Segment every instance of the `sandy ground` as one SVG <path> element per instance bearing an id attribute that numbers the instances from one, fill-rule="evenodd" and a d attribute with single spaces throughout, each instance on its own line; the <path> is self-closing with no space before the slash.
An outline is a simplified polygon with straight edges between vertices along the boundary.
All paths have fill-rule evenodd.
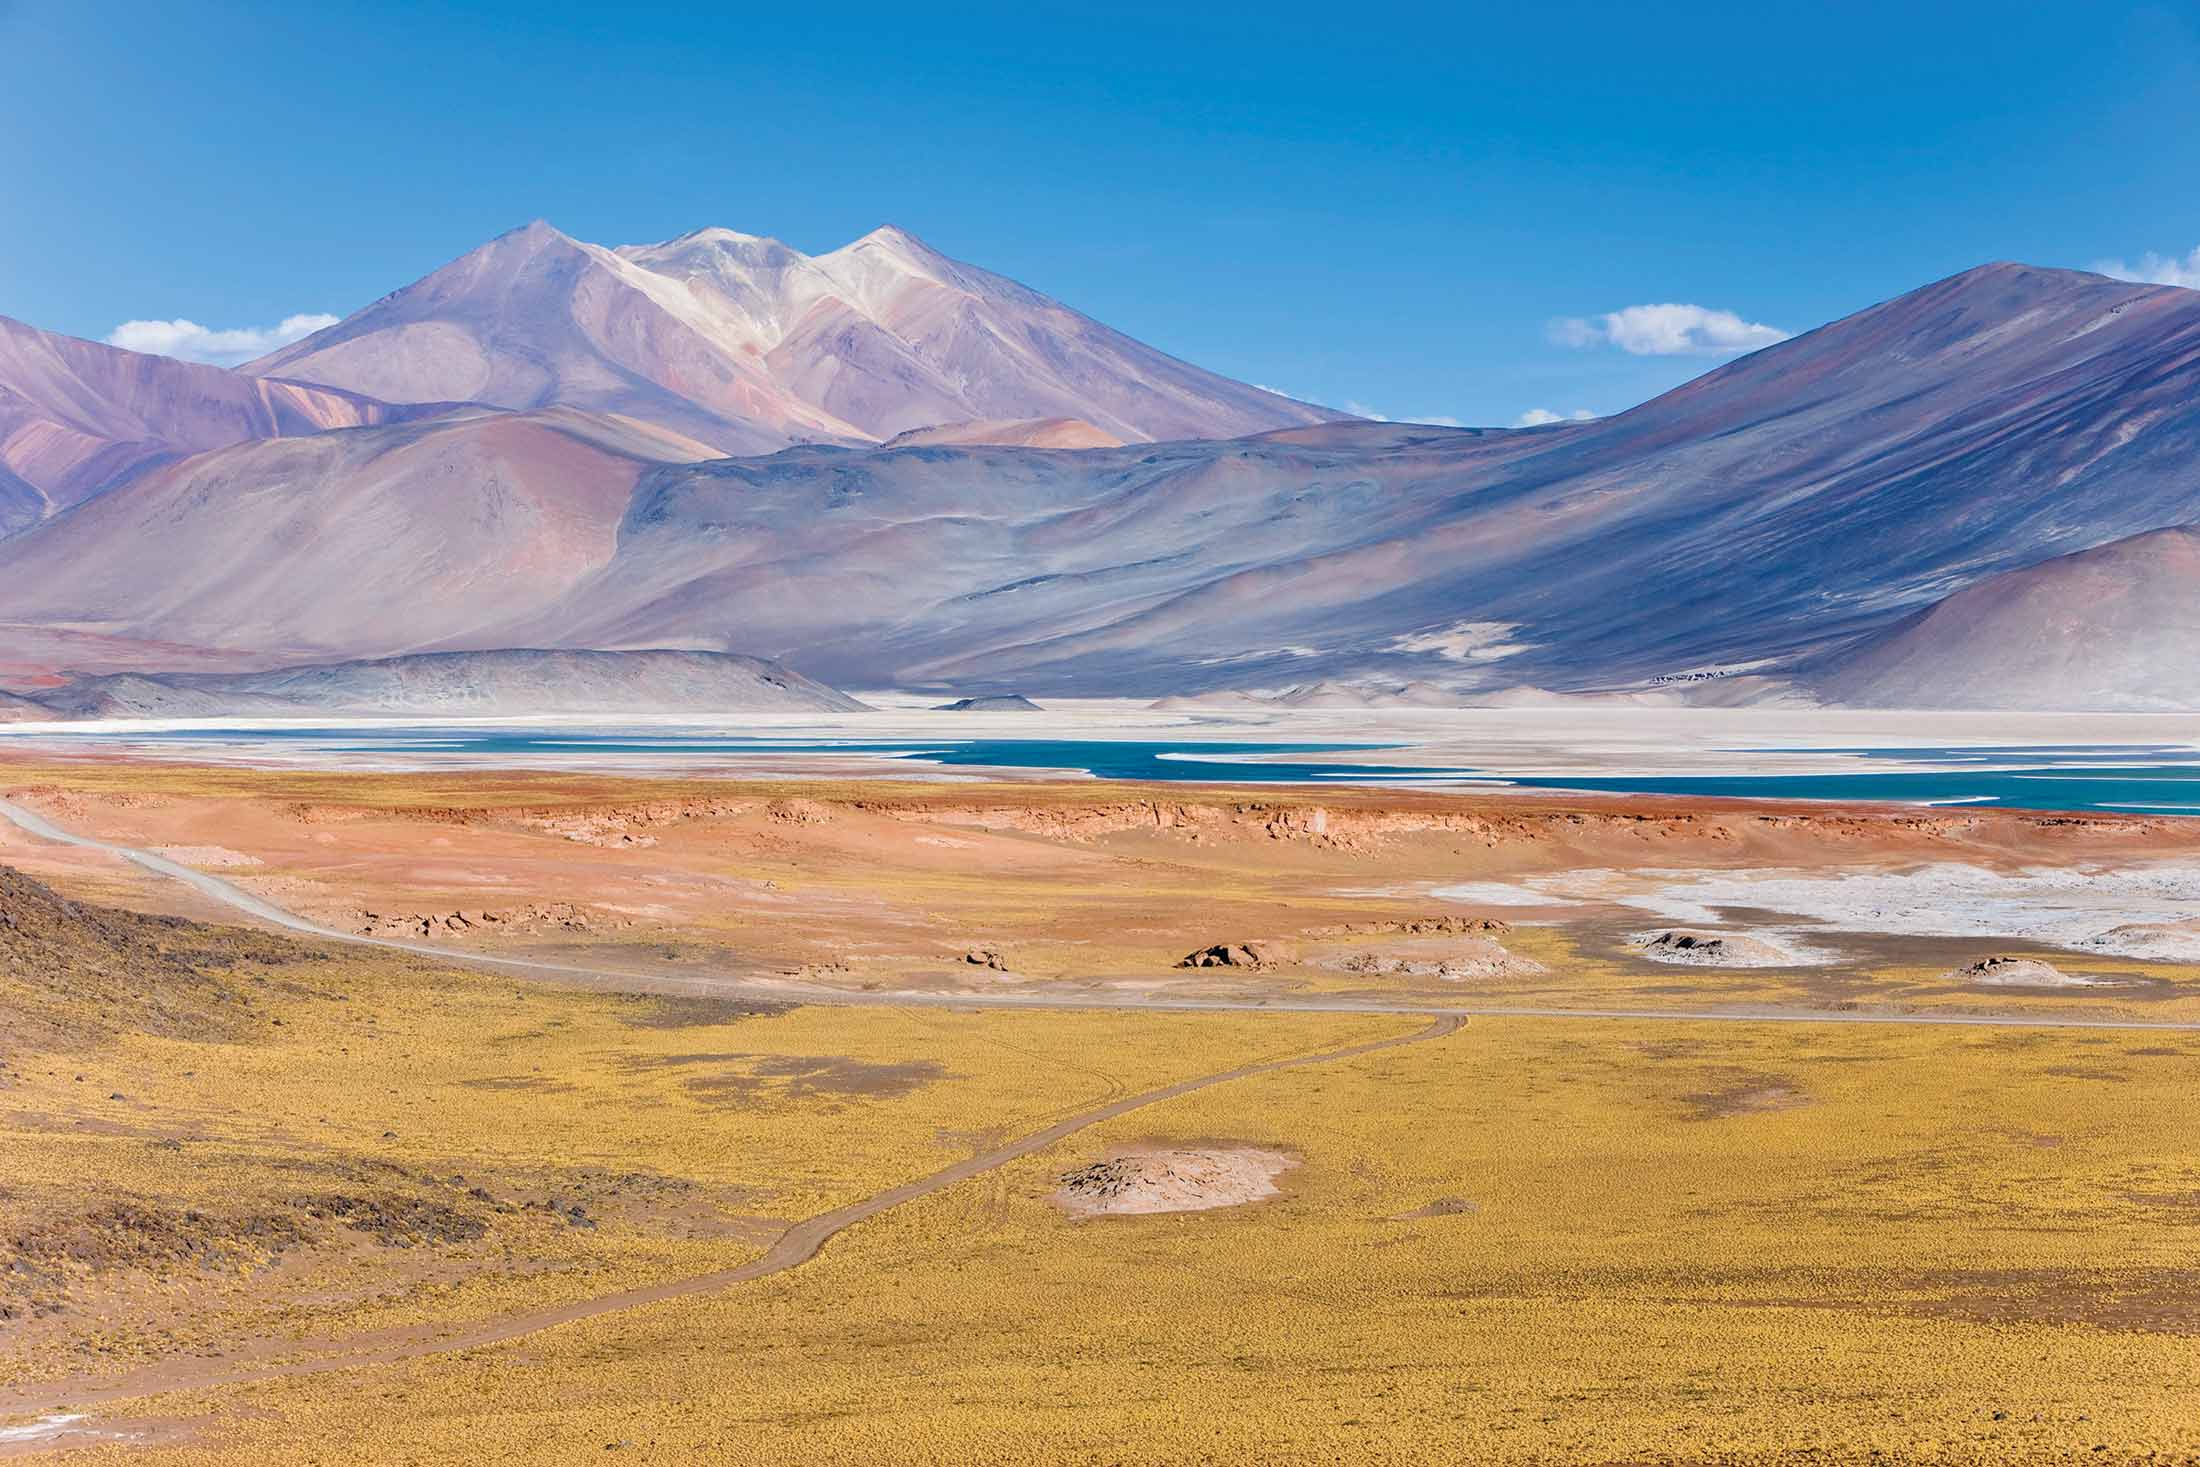
<path id="1" fill-rule="evenodd" d="M 2186 927 L 2200 892 L 2200 823 L 2160 817 L 1875 809 L 1357 789 L 1281 790 L 1101 782 L 973 784 L 631 780 L 571 772 L 469 772 L 388 776 L 101 761 L 32 764 L 0 756 L 0 794 L 70 830 L 157 852 L 332 932 L 554 965 L 581 981 L 704 993 L 730 982 L 801 994 L 1018 997 L 1018 1001 L 1257 1002 L 1536 1009 L 1713 1009 L 1981 1013 L 2053 1004 L 2138 1022 L 2200 1015 L 2200 938 Z M 236 914 L 172 879 L 0 824 L 0 861 L 81 894 L 149 910 L 233 922 Z M 2035 957 L 2116 982 L 2056 989 L 1955 981 L 1949 972 L 1993 955 Z M 1643 950 L 1644 913 L 1707 936 L 1685 953 Z M 1185 953 L 1257 949 L 1260 962 L 1183 968 Z"/>

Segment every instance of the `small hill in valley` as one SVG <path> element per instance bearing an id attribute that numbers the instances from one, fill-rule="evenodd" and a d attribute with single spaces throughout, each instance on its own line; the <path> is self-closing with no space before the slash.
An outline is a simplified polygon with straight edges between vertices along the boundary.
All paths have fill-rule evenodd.
<path id="1" fill-rule="evenodd" d="M 1041 706 L 1018 694 L 1001 694 L 970 697 L 935 706 L 934 711 L 969 712 L 1042 712 Z"/>
<path id="2" fill-rule="evenodd" d="M 1827 660 L 1810 679 L 1818 692 L 1840 703 L 1893 707 L 2172 710 L 2200 708 L 2200 527 L 2182 526 L 2148 532 L 1987 578 Z"/>

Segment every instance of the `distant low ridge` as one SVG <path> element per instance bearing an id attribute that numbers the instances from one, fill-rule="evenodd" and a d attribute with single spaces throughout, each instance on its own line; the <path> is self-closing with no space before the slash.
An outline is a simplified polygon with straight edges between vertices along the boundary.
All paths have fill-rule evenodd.
<path id="1" fill-rule="evenodd" d="M 437 716 L 618 715 L 863 711 L 867 705 L 775 662 L 731 654 L 674 650 L 614 651 L 509 649 L 425 654 L 242 674 L 115 674 L 79 680 L 37 700 L 52 711 L 76 718 L 184 718 L 296 714 Z"/>
<path id="2" fill-rule="evenodd" d="M 1082 420 L 1065 418 L 980 421 L 942 424 L 904 432 L 887 441 L 885 447 L 990 445 L 1074 450 L 1123 446 L 1123 439 Z"/>

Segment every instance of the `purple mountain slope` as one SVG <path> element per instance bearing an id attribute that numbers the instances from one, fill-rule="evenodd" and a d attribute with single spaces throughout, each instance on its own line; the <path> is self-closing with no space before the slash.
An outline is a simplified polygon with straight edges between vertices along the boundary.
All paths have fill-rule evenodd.
<path id="1" fill-rule="evenodd" d="M 1983 576 L 2200 514 L 2200 293 L 1999 264 L 1953 278 L 1735 362 L 1615 419 L 1517 432 L 1467 432 L 1349 424 L 1234 441 L 1050 455 L 1003 449 L 848 453 L 819 449 L 658 472 L 647 479 L 622 527 L 618 557 L 527 630 L 583 643 L 638 644 L 738 624 L 767 649 L 844 682 L 886 678 L 997 679 L 1029 688 L 1228 686 L 1370 671 L 1470 685 L 1615 686 L 1719 667 L 1779 666 L 1867 632 Z"/>
<path id="2" fill-rule="evenodd" d="M 153 629 L 143 640 L 259 655 L 267 662 L 365 647 L 379 653 L 415 647 L 547 602 L 612 555 L 618 522 L 644 469 L 709 457 L 710 449 L 651 425 L 566 408 L 526 414 L 474 410 L 419 423 L 242 444 L 160 466 L 0 547 L 0 597 L 39 624 L 128 639 L 128 626 Z"/>
<path id="3" fill-rule="evenodd" d="M 0 316 L 0 535 L 21 527 L 149 466 L 228 444 L 413 418 L 440 408 L 395 407 L 346 390 L 273 379 L 250 379 L 222 368 L 133 352 L 43 331 Z"/>
<path id="4" fill-rule="evenodd" d="M 658 422 L 729 453 L 763 452 L 802 442 L 865 443 L 934 424 L 984 419 L 1078 418 L 1126 440 L 1226 436 L 1343 416 L 1216 376 L 1142 345 L 1014 282 L 943 256 L 904 232 L 887 227 L 829 254 L 807 257 L 774 240 L 709 228 L 663 244 L 609 249 L 573 240 L 540 222 L 507 234 L 337 324 L 247 366 L 244 371 L 324 382 L 399 402 L 459 398 L 522 410 L 564 404 Z"/>

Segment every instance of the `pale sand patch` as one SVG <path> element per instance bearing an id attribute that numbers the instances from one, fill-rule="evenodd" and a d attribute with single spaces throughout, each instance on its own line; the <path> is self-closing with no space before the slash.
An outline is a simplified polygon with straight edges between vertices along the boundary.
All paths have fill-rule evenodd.
<path id="1" fill-rule="evenodd" d="M 0 1443 L 9 1443 L 50 1440 L 74 1424 L 87 1418 L 81 1413 L 56 1413 L 19 1426 L 0 1427 Z"/>
<path id="2" fill-rule="evenodd" d="M 1053 1201 L 1072 1216 L 1136 1215 L 1211 1210 L 1256 1202 L 1280 1195 L 1274 1179 L 1297 1164 L 1297 1159 L 1281 1151 L 1247 1146 L 1210 1145 L 1183 1147 L 1144 1147 L 1127 1149 L 1064 1175 Z"/>
<path id="3" fill-rule="evenodd" d="M 264 864 L 258 857 L 214 845 L 177 845 L 152 848 L 154 853 L 181 864 L 200 869 L 228 869 L 254 867 Z"/>
<path id="4" fill-rule="evenodd" d="M 1467 882 L 1434 887 L 1428 892 L 1432 897 L 1464 905 L 1530 907 L 1572 906 L 1580 904 L 1575 898 L 1501 882 Z M 1387 894 L 1377 892 L 1348 894 Z"/>
<path id="5" fill-rule="evenodd" d="M 104 1418 L 97 1420 L 82 1412 L 53 1412 L 23 1424 L 0 1426 L 0 1458 L 42 1457 L 58 1451 L 72 1451 L 104 1445 L 163 1446 L 187 1441 L 193 1426 L 174 1418 Z"/>

